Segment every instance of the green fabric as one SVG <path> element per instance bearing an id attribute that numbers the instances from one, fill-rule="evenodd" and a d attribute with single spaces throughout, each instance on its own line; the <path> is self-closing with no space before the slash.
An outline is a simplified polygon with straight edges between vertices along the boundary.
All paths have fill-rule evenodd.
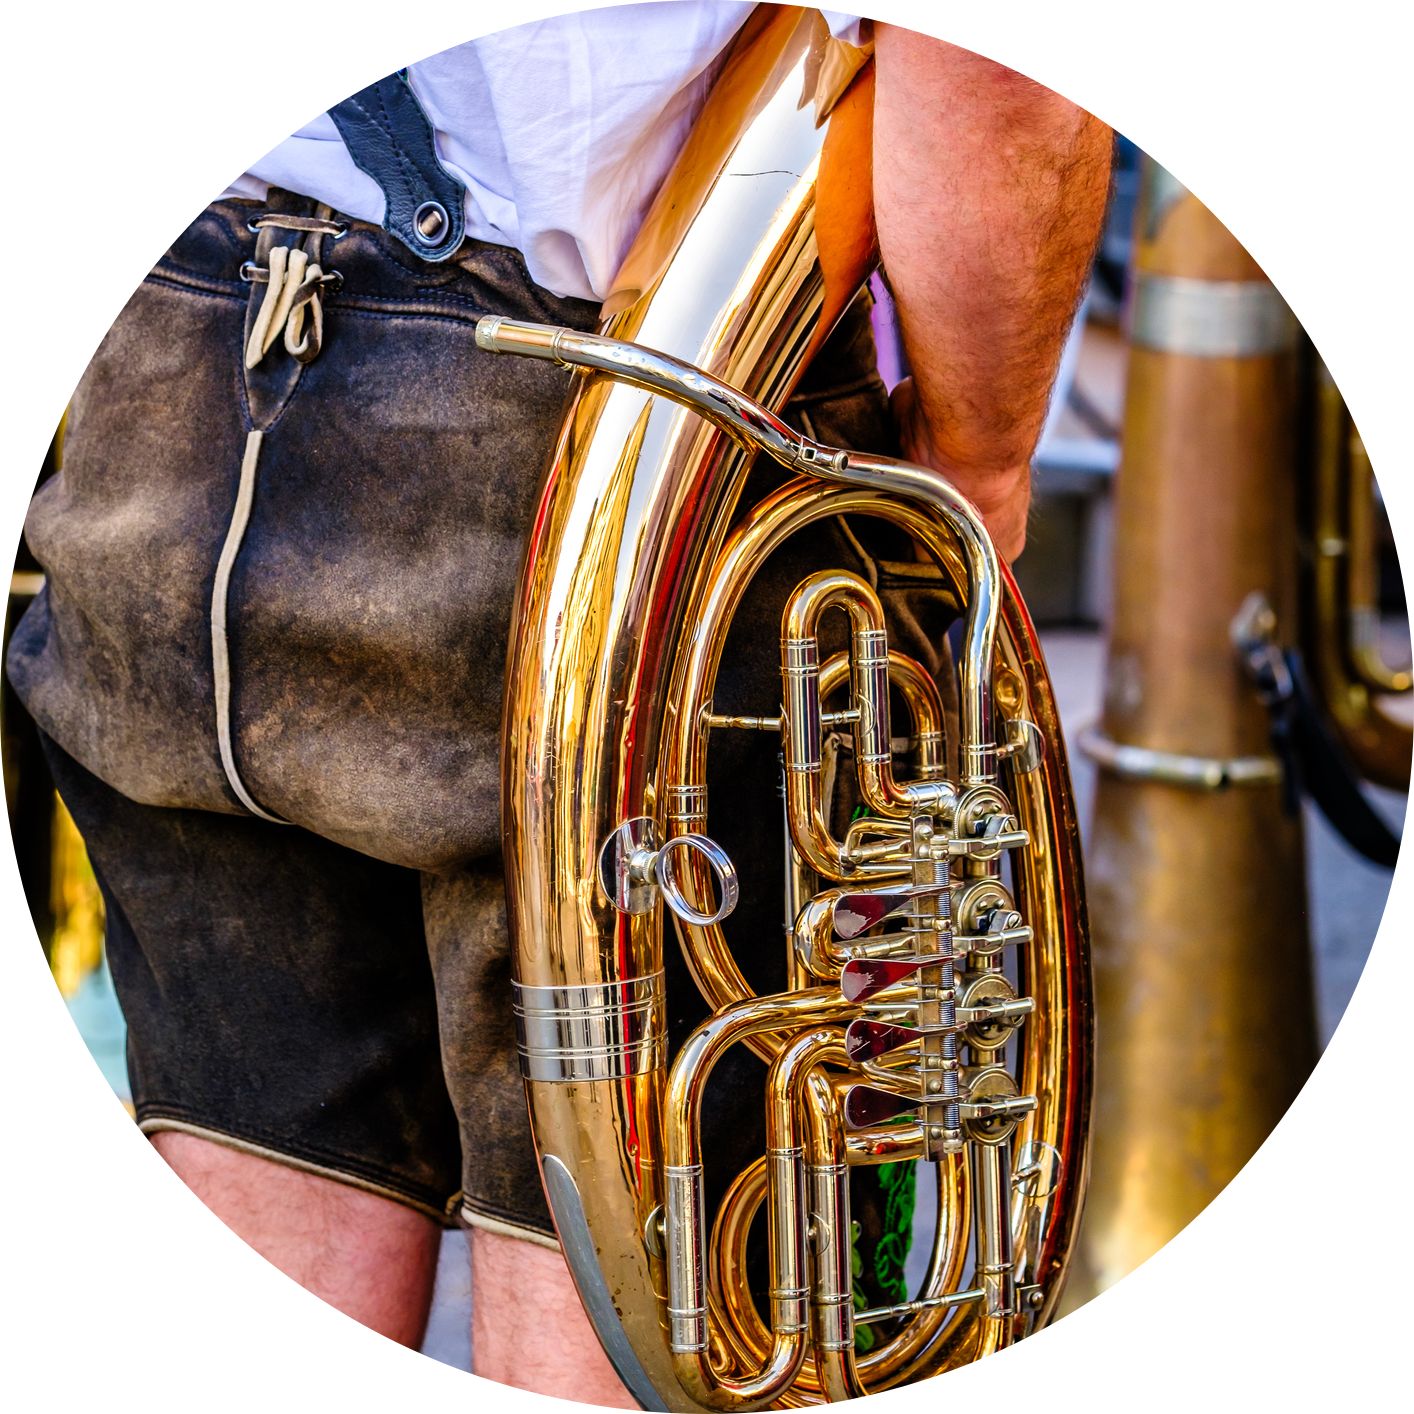
<path id="1" fill-rule="evenodd" d="M 852 1243 L 853 1306 L 856 1312 L 876 1306 L 900 1304 L 910 1298 L 904 1267 L 910 1250 L 916 1198 L 916 1164 L 909 1161 L 860 1170 L 854 1176 L 863 1191 L 856 1194 L 865 1222 L 853 1222 Z M 855 1347 L 858 1354 L 868 1353 L 881 1339 L 880 1327 L 856 1326 Z"/>
<path id="2" fill-rule="evenodd" d="M 853 1306 L 856 1313 L 869 1307 L 869 1297 L 859 1282 L 864 1272 L 864 1261 L 860 1248 L 861 1226 L 855 1221 L 852 1225 L 852 1249 L 851 1268 L 853 1280 Z M 872 1326 L 856 1326 L 855 1331 L 855 1347 L 858 1354 L 867 1353 L 876 1344 L 876 1335 Z"/>
<path id="3" fill-rule="evenodd" d="M 905 1265 L 911 1246 L 912 1227 L 916 1200 L 916 1163 L 908 1162 L 888 1165 L 880 1169 L 880 1183 L 885 1197 L 884 1234 L 877 1245 L 874 1256 L 875 1277 L 880 1288 L 890 1295 L 891 1304 L 897 1304 L 908 1300 L 910 1295 L 905 1278 Z"/>

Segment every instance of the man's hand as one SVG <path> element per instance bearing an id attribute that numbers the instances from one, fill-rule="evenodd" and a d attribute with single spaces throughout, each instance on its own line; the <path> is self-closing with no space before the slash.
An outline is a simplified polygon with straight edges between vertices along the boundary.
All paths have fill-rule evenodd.
<path id="1" fill-rule="evenodd" d="M 929 424 L 920 411 L 913 378 L 908 376 L 895 387 L 889 400 L 904 460 L 936 469 L 967 495 L 980 512 L 999 554 L 1009 563 L 1024 549 L 1031 492 L 1031 481 L 1029 460 L 1011 468 L 1000 468 L 979 474 L 974 468 L 953 466 L 931 439 Z"/>
<path id="2" fill-rule="evenodd" d="M 874 127 L 874 196 L 881 252 L 913 376 L 895 391 L 894 408 L 905 457 L 939 470 L 979 507 L 1003 557 L 1011 559 L 1023 549 L 1030 494 L 1029 466 L 1045 417 L 1052 382 L 1090 267 L 1107 199 L 1112 133 L 1103 124 L 1054 93 L 983 57 L 903 28 L 876 26 L 876 93 Z"/>

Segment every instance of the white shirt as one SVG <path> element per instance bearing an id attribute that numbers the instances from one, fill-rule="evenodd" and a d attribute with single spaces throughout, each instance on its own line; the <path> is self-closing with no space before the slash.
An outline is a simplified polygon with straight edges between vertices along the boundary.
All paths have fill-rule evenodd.
<path id="1" fill-rule="evenodd" d="M 408 80 L 433 125 L 441 163 L 466 186 L 466 235 L 521 250 L 532 279 L 558 295 L 602 299 L 708 90 L 723 51 L 755 6 L 735 0 L 674 0 L 562 15 L 476 39 L 409 66 Z M 310 196 L 355 219 L 381 224 L 386 204 L 379 186 L 356 166 L 327 112 L 259 159 L 224 195 L 263 198 L 271 184 Z M 825 11 L 833 35 L 857 43 L 859 19 Z"/>

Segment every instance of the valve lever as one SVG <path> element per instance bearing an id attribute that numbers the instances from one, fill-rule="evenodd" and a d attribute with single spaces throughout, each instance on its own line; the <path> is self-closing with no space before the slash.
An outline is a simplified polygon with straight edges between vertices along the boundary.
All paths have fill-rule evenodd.
<path id="1" fill-rule="evenodd" d="M 843 1112 L 847 1127 L 856 1129 L 881 1124 L 919 1109 L 953 1103 L 941 1095 L 910 1095 L 861 1084 L 852 1086 L 845 1093 Z M 982 1094 L 977 1091 L 963 1098 L 959 1106 L 961 1118 L 976 1129 L 976 1134 L 994 1137 L 1037 1108 L 1036 1096 L 1016 1094 L 1014 1080 L 998 1071 L 1000 1078 L 992 1088 L 1001 1087 L 1003 1092 Z"/>
<path id="2" fill-rule="evenodd" d="M 851 1062 L 866 1062 L 928 1037 L 947 1034 L 951 1031 L 967 1031 L 974 1044 L 995 1046 L 1005 1041 L 1014 1029 L 1034 1012 L 1035 1000 L 1029 997 L 1016 998 L 1008 985 L 1006 990 L 983 998 L 979 1004 L 965 1004 L 956 1008 L 956 1020 L 953 1027 L 941 1026 L 913 1027 L 895 1022 L 862 1018 L 852 1021 L 846 1029 L 845 1048 Z M 979 1034 L 974 1037 L 968 1028 L 978 1028 Z M 996 974 L 985 974 L 987 980 Z"/>
<path id="3" fill-rule="evenodd" d="M 853 1129 L 864 1128 L 883 1123 L 918 1109 L 925 1101 L 920 1097 L 911 1097 L 863 1085 L 856 1085 L 849 1088 L 845 1095 L 843 1109 L 846 1126 Z"/>
<path id="4" fill-rule="evenodd" d="M 861 1002 L 890 987 L 907 979 L 923 967 L 940 965 L 942 959 L 938 954 L 897 958 L 858 958 L 849 960 L 842 969 L 840 981 L 842 994 L 849 1002 Z"/>
<path id="5" fill-rule="evenodd" d="M 947 893 L 950 886 L 945 883 L 916 885 L 843 894 L 834 902 L 833 923 L 836 937 L 847 942 L 889 918 L 906 911 L 913 900 Z"/>
<path id="6" fill-rule="evenodd" d="M 845 1048 L 850 1060 L 855 1062 L 871 1060 L 922 1038 L 927 1032 L 901 1025 L 856 1018 L 846 1029 Z"/>
<path id="7" fill-rule="evenodd" d="M 913 975 L 928 959 L 913 957 L 900 959 L 852 959 L 845 964 L 840 977 L 841 992 L 848 1002 L 861 1002 Z"/>

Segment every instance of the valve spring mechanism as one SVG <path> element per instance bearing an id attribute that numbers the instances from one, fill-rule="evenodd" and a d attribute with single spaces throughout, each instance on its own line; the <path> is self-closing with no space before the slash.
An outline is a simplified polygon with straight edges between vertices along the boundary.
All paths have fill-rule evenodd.
<path id="1" fill-rule="evenodd" d="M 917 896 L 907 930 L 916 934 L 918 955 L 937 955 L 937 967 L 919 971 L 918 1021 L 921 1028 L 937 1028 L 936 1034 L 926 1036 L 920 1047 L 920 1090 L 924 1101 L 942 1100 L 941 1124 L 928 1123 L 929 1148 L 945 1154 L 958 1152 L 962 1148 L 960 1077 L 956 1016 L 955 962 L 949 892 L 951 866 L 947 857 L 933 849 L 934 823 L 929 815 L 917 815 L 912 823 L 914 885 L 934 888 Z"/>

